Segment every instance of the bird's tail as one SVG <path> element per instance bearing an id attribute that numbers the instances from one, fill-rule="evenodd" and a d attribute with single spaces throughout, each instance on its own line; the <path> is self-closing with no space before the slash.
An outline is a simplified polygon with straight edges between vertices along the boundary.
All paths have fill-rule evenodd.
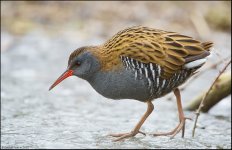
<path id="1" fill-rule="evenodd" d="M 207 57 L 209 57 L 211 53 L 210 51 L 212 50 L 210 49 L 213 45 L 213 43 L 211 42 L 205 42 L 203 43 L 202 44 L 202 45 L 205 51 L 202 54 L 194 56 L 187 57 L 185 60 L 186 64 L 185 63 L 185 68 L 194 69 L 192 68 L 196 69 L 200 68 L 206 61 Z"/>

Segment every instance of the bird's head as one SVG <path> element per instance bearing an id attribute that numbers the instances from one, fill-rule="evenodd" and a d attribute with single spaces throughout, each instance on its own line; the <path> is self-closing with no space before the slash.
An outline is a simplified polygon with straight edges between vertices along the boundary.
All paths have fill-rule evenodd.
<path id="1" fill-rule="evenodd" d="M 92 76 L 96 72 L 100 69 L 100 64 L 96 57 L 93 55 L 92 50 L 96 49 L 96 47 L 81 47 L 71 53 L 71 54 L 68 61 L 68 66 L 66 70 L 53 84 L 49 89 L 50 90 L 53 88 L 65 79 L 70 76 L 74 75 L 86 80 Z"/>

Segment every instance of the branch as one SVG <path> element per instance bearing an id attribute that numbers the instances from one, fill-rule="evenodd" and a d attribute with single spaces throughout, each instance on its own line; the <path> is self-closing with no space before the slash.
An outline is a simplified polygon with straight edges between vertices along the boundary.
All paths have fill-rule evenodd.
<path id="1" fill-rule="evenodd" d="M 229 65 L 230 65 L 231 61 L 230 59 L 229 61 L 222 70 L 221 70 L 211 86 L 210 87 L 209 89 L 203 97 L 199 107 L 196 112 L 196 118 L 194 124 L 193 131 L 192 132 L 192 136 L 193 138 L 195 134 L 196 124 L 198 120 L 198 118 L 200 114 L 200 112 L 203 106 L 204 106 L 204 102 L 209 93 L 212 89 L 212 88 L 218 79 L 221 75 L 226 69 Z"/>

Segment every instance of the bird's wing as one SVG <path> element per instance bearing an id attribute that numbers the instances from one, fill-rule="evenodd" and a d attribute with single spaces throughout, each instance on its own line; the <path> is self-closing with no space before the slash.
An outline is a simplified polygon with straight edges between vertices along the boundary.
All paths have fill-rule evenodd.
<path id="1" fill-rule="evenodd" d="M 128 45 L 123 48 L 121 55 L 127 57 L 132 58 L 143 63 L 152 63 L 157 64 L 161 66 L 163 72 L 161 76 L 165 78 L 169 78 L 179 70 L 183 69 L 183 67 L 187 66 L 191 66 L 193 67 L 203 61 L 201 61 L 187 65 L 188 64 L 204 58 L 210 54 L 208 49 L 212 46 L 212 42 L 208 42 L 202 43 L 190 37 L 175 33 L 176 32 L 163 32 L 158 36 L 149 38 L 149 36 L 144 36 L 143 38 L 136 40 L 132 42 Z"/>

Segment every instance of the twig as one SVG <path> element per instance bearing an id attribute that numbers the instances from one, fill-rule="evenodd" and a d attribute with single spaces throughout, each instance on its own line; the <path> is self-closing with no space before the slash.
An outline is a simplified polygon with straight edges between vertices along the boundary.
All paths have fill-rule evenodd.
<path id="1" fill-rule="evenodd" d="M 204 106 L 204 102 L 209 93 L 216 82 L 221 75 L 226 69 L 229 65 L 230 65 L 231 61 L 230 59 L 228 62 L 222 70 L 220 71 L 219 72 L 218 76 L 216 78 L 213 83 L 210 87 L 209 89 L 203 97 L 201 102 L 196 112 L 196 118 L 194 124 L 193 130 L 192 133 L 192 137 L 194 137 L 195 133 L 196 125 L 198 118 L 200 114 L 200 112 L 203 106 Z"/>

